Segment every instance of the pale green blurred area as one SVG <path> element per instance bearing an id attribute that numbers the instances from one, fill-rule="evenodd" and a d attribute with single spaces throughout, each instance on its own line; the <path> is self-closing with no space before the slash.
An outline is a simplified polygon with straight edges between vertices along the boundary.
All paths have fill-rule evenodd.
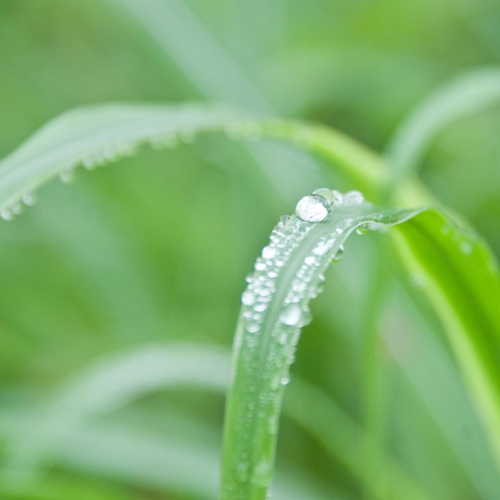
<path id="1" fill-rule="evenodd" d="M 140 155 L 91 173 L 80 169 L 73 185 L 54 182 L 40 191 L 38 204 L 11 222 L 0 223 L 0 437 L 3 468 L 0 499 L 91 500 L 214 499 L 224 396 L 186 388 L 152 391 L 87 423 L 82 431 L 43 451 L 35 477 L 18 470 L 13 479 L 6 471 L 20 439 L 46 405 L 76 377 L 109 356 L 132 352 L 146 345 L 184 342 L 230 347 L 246 276 L 280 214 L 290 214 L 298 198 L 323 184 L 344 189 L 357 188 L 322 168 L 321 162 L 291 148 L 267 142 L 254 149 L 214 134 L 173 151 L 144 150 Z M 225 102 L 255 112 L 319 121 L 343 131 L 381 153 L 405 117 L 427 94 L 465 71 L 500 65 L 500 2 L 491 0 L 349 0 L 183 0 L 86 0 L 0 0 L 0 156 L 5 156 L 49 119 L 74 107 L 112 102 L 180 103 L 193 100 Z M 312 305 L 316 320 L 304 332 L 292 374 L 324 390 L 361 428 L 365 423 L 364 395 L 365 331 L 377 275 L 392 274 L 394 291 L 384 296 L 377 319 L 383 368 L 373 393 L 380 406 L 383 445 L 432 499 L 497 499 L 500 483 L 475 411 L 467 396 L 435 316 L 419 290 L 409 291 L 382 234 L 349 241 L 344 261 L 329 271 L 325 293 Z M 422 166 L 421 177 L 438 198 L 468 218 L 500 256 L 500 105 L 458 122 L 439 136 Z M 320 443 L 284 417 L 280 431 L 277 471 L 318 492 L 316 498 L 365 499 L 363 483 L 338 460 L 326 453 Z"/>

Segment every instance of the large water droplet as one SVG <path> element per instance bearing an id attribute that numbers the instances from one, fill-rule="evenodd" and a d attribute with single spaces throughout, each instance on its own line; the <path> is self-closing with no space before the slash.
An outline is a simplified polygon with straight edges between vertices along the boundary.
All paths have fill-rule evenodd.
<path id="1" fill-rule="evenodd" d="M 301 219 L 308 222 L 319 222 L 325 219 L 328 214 L 328 205 L 326 201 L 323 197 L 315 195 L 303 197 L 298 203 L 296 207 L 296 215 Z"/>
<path id="2" fill-rule="evenodd" d="M 294 326 L 298 324 L 300 320 L 302 315 L 302 310 L 297 304 L 293 304 L 286 307 L 281 313 L 280 318 L 281 322 L 289 326 Z"/>

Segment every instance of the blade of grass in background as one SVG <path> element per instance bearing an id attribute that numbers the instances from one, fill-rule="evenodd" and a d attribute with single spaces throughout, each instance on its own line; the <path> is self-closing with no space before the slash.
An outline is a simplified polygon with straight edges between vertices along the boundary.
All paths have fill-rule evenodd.
<path id="1" fill-rule="evenodd" d="M 254 139 L 265 136 L 292 142 L 314 150 L 336 164 L 340 171 L 369 190 L 383 182 L 385 178 L 385 170 L 376 156 L 344 135 L 320 126 L 312 126 L 305 123 L 270 120 L 255 121 L 238 118 L 235 112 L 201 105 L 165 106 L 108 105 L 69 112 L 50 122 L 22 146 L 0 162 L 0 210 L 4 219 L 9 220 L 22 210 L 22 203 L 33 203 L 33 192 L 58 174 L 64 182 L 70 182 L 78 165 L 91 169 L 115 161 L 121 157 L 135 154 L 137 146 L 148 143 L 157 148 L 175 147 L 181 142 L 192 142 L 197 133 L 211 131 L 225 131 L 232 139 Z"/>
<path id="2" fill-rule="evenodd" d="M 455 121 L 486 108 L 496 102 L 500 101 L 500 70 L 496 68 L 490 68 L 468 73 L 458 78 L 433 94 L 429 98 L 419 105 L 400 127 L 388 147 L 387 153 L 394 172 L 394 182 L 399 183 L 404 179 L 409 177 L 417 171 L 430 144 L 441 131 Z"/>
<path id="3" fill-rule="evenodd" d="M 84 429 L 92 422 L 135 401 L 154 391 L 176 388 L 200 389 L 224 393 L 228 384 L 230 355 L 227 350 L 210 346 L 200 346 L 179 344 L 167 346 L 150 346 L 127 353 L 110 357 L 98 363 L 65 387 L 60 395 L 42 411 L 36 419 L 37 425 L 22 432 L 10 442 L 11 453 L 7 456 L 3 473 L 4 477 L 25 477 L 24 481 L 38 477 L 41 471 L 51 464 L 51 450 L 79 430 Z M 313 435 L 335 459 L 343 463 L 358 481 L 367 482 L 367 489 L 381 500 L 385 498 L 378 493 L 377 478 L 365 476 L 362 458 L 362 442 L 370 440 L 360 427 L 327 396 L 304 381 L 295 380 L 291 398 L 283 413 Z M 394 498 L 422 500 L 428 498 L 391 457 L 384 454 L 379 456 L 386 469 L 390 489 L 394 492 Z M 321 416 L 325 414 L 329 415 L 327 427 Z"/>

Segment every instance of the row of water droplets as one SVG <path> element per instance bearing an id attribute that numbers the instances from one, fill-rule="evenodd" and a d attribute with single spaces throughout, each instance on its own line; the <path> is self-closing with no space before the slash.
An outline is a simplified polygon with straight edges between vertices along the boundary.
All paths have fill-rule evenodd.
<path id="1" fill-rule="evenodd" d="M 182 144 L 190 144 L 194 142 L 200 132 L 214 130 L 219 127 L 215 124 L 208 124 L 206 129 L 198 130 L 191 127 L 185 127 L 178 130 L 152 134 L 147 137 L 119 142 L 101 147 L 94 152 L 76 160 L 65 166 L 59 172 L 60 180 L 67 185 L 74 181 L 77 169 L 81 165 L 88 170 L 93 170 L 118 161 L 122 158 L 136 156 L 142 144 L 148 144 L 154 149 L 159 150 L 176 148 Z M 312 132 L 306 127 L 294 127 L 293 131 L 288 130 L 290 124 L 277 120 L 269 122 L 260 122 L 256 120 L 229 120 L 222 128 L 228 138 L 236 140 L 255 140 L 266 135 L 277 137 L 285 137 L 293 141 L 300 147 L 306 147 L 311 140 Z M 36 201 L 35 193 L 25 193 L 16 200 L 0 209 L 0 217 L 6 221 L 10 221 L 23 212 L 26 206 L 32 206 Z"/>
<path id="2" fill-rule="evenodd" d="M 343 228 L 339 226 L 334 233 L 321 237 L 312 250 L 301 262 L 290 284 L 283 284 L 288 288 L 279 293 L 280 279 L 294 253 L 311 230 L 319 223 L 325 221 L 331 212 L 338 208 L 362 204 L 364 200 L 363 195 L 356 190 L 345 194 L 325 188 L 321 188 L 302 198 L 297 205 L 294 217 L 283 216 L 271 234 L 269 245 L 265 247 L 256 262 L 254 273 L 247 278 L 248 286 L 242 296 L 242 306 L 237 341 L 241 349 L 240 354 L 245 372 L 250 379 L 244 403 L 244 411 L 240 412 L 238 426 L 240 430 L 238 460 L 234 473 L 236 482 L 243 483 L 250 481 L 257 486 L 267 488 L 272 477 L 272 459 L 268 456 L 263 461 L 258 446 L 252 446 L 252 442 L 269 442 L 277 433 L 282 391 L 289 380 L 288 373 L 289 365 L 294 361 L 294 354 L 301 328 L 311 322 L 311 314 L 308 305 L 309 300 L 315 298 L 323 289 L 324 278 L 323 273 L 330 262 L 342 258 L 343 248 L 337 240 L 345 237 Z M 259 437 L 254 434 L 260 430 L 255 421 L 267 419 Z M 269 329 L 271 338 L 263 337 Z"/>
<path id="3" fill-rule="evenodd" d="M 118 161 L 124 158 L 136 156 L 141 146 L 147 144 L 156 150 L 174 149 L 183 144 L 189 144 L 195 141 L 197 134 L 192 128 L 187 128 L 179 131 L 152 135 L 146 139 L 124 141 L 102 147 L 92 153 L 70 163 L 59 171 L 59 179 L 65 184 L 70 184 L 75 180 L 76 172 L 79 166 L 91 171 Z M 9 221 L 13 220 L 15 216 L 21 214 L 27 206 L 33 206 L 37 200 L 37 194 L 29 192 L 24 194 L 14 201 L 3 207 L 0 211 L 0 216 L 4 221 Z"/>

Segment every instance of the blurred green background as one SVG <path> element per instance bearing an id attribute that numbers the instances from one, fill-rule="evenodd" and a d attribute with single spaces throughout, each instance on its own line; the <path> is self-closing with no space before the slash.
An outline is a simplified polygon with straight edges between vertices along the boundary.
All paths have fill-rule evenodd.
<path id="1" fill-rule="evenodd" d="M 356 189 L 304 153 L 271 141 L 245 146 L 214 134 L 172 151 L 143 150 L 140 155 L 91 173 L 80 168 L 73 184 L 52 183 L 39 192 L 37 206 L 11 222 L 2 222 L 0 234 L 0 499 L 150 500 L 215 498 L 223 412 L 223 394 L 183 387 L 138 392 L 131 400 L 93 416 L 62 437 L 52 430 L 71 405 L 57 407 L 63 393 L 80 400 L 73 381 L 103 369 L 117 357 L 127 359 L 146 347 L 166 351 L 175 343 L 230 348 L 245 278 L 280 215 L 292 213 L 298 198 L 321 186 Z M 51 118 L 75 107 L 113 102 L 168 103 L 203 101 L 228 103 L 250 111 L 322 122 L 341 130 L 381 153 L 408 114 L 433 91 L 461 73 L 500 64 L 500 3 L 495 0 L 350 0 L 86 0 L 0 0 L 0 156 L 5 156 Z M 328 271 L 326 292 L 312 304 L 315 320 L 304 332 L 291 376 L 302 378 L 324 391 L 359 429 L 371 428 L 379 444 L 432 499 L 500 499 L 500 475 L 493 464 L 478 417 L 467 396 L 439 324 L 418 288 L 407 286 L 382 235 L 350 240 L 344 261 Z M 435 140 L 420 173 L 437 198 L 468 218 L 500 255 L 500 106 L 493 106 L 448 128 Z M 363 479 L 352 468 L 378 474 L 382 483 L 387 472 L 367 463 L 364 447 L 349 451 L 358 465 L 350 468 L 342 457 L 326 453 L 321 442 L 284 416 L 280 431 L 277 468 L 298 498 L 369 499 Z M 366 373 L 366 349 L 371 320 L 376 321 L 379 368 L 373 377 Z M 326 410 L 319 416 L 325 427 L 340 425 Z M 379 276 L 390 274 L 388 291 L 376 290 Z M 300 405 L 300 391 L 290 392 L 286 403 Z M 54 404 L 59 417 L 49 416 Z M 379 300 L 378 314 L 370 307 Z"/>

